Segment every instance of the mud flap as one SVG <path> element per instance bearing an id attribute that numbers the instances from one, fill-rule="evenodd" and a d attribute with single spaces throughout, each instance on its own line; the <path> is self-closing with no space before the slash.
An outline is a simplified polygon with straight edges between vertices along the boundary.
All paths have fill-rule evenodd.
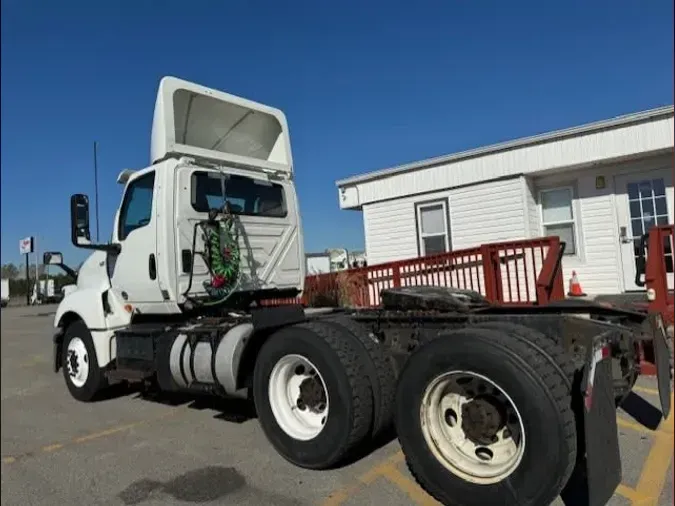
<path id="1" fill-rule="evenodd" d="M 652 314 L 650 318 L 653 334 L 653 340 L 654 358 L 656 369 L 659 398 L 664 419 L 668 417 L 671 409 L 670 366 L 670 361 L 666 330 L 661 315 L 657 314 Z"/>
<path id="2" fill-rule="evenodd" d="M 61 350 L 63 338 L 63 330 L 59 328 L 57 332 L 53 336 L 53 369 L 55 373 L 59 372 L 61 365 Z"/>
<path id="3" fill-rule="evenodd" d="M 584 430 L 585 458 L 579 458 L 573 474 L 562 495 L 563 499 L 567 505 L 604 506 L 610 500 L 621 481 L 622 474 L 612 374 L 611 345 L 613 330 L 595 337 L 593 347 L 588 350 L 587 357 L 580 386 L 583 402 L 581 409 L 583 420 L 578 420 L 577 427 Z"/>

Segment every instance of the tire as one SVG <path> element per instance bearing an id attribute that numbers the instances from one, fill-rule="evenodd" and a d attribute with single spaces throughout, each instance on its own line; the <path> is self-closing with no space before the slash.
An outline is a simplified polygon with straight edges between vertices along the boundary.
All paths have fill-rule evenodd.
<path id="1" fill-rule="evenodd" d="M 576 428 L 567 377 L 562 372 L 566 356 L 556 344 L 536 332 L 531 335 L 534 342 L 484 328 L 466 328 L 441 334 L 438 338 L 424 345 L 412 355 L 402 371 L 397 390 L 396 425 L 399 439 L 410 471 L 424 489 L 442 504 L 461 506 L 482 506 L 490 504 L 513 506 L 551 504 L 560 493 L 574 469 L 577 451 Z M 511 400 L 525 436 L 509 474 L 480 480 L 463 477 L 435 454 L 425 436 L 430 418 L 422 416 L 430 410 L 424 395 L 428 388 L 449 371 L 465 371 L 479 375 L 497 385 Z"/>
<path id="2" fill-rule="evenodd" d="M 252 385 L 254 401 L 260 424 L 269 441 L 283 458 L 300 467 L 311 469 L 327 469 L 335 466 L 348 457 L 369 434 L 373 419 L 373 399 L 371 386 L 366 374 L 366 366 L 363 354 L 348 337 L 331 325 L 314 321 L 285 327 L 272 334 L 261 348 L 256 361 Z M 319 378 L 328 392 L 322 426 L 317 433 L 300 437 L 282 428 L 284 417 L 275 415 L 273 401 L 279 413 L 283 395 L 270 396 L 270 386 L 275 390 L 277 385 L 274 374 L 281 370 L 280 365 L 294 357 L 308 361 L 307 367 L 315 366 Z M 286 388 L 280 388 L 277 392 L 287 392 Z"/>
<path id="3" fill-rule="evenodd" d="M 516 324 L 498 322 L 483 322 L 472 328 L 484 328 L 498 331 L 502 330 L 517 338 L 526 339 L 532 343 L 540 343 L 544 346 L 540 350 L 546 354 L 551 354 L 552 345 L 547 343 L 560 344 L 559 340 L 552 336 L 546 336 L 535 330 L 525 326 Z M 614 390 L 615 402 L 615 407 L 619 407 L 630 393 L 637 380 L 638 374 L 633 374 L 625 381 L 615 382 Z M 576 369 L 570 359 L 566 357 L 559 357 L 557 362 L 552 363 L 569 379 L 568 383 L 571 390 L 582 379 L 576 375 Z M 621 367 L 616 364 L 615 367 Z"/>
<path id="4" fill-rule="evenodd" d="M 395 373 L 381 345 L 376 339 L 372 337 L 366 328 L 360 324 L 344 316 L 339 316 L 320 320 L 337 327 L 351 336 L 366 353 L 367 363 L 367 371 L 371 384 L 373 396 L 373 425 L 372 434 L 374 439 L 393 426 L 396 389 L 396 378 Z"/>
<path id="5" fill-rule="evenodd" d="M 62 353 L 62 368 L 65 381 L 70 394 L 78 401 L 85 402 L 95 401 L 101 391 L 108 386 L 107 380 L 98 364 L 91 333 L 83 322 L 79 321 L 68 326 L 63 338 Z M 71 362 L 71 352 L 69 348 L 73 348 L 75 355 L 72 359 L 83 357 L 87 372 L 85 377 L 72 374 L 76 371 Z M 83 370 L 81 364 L 76 368 L 78 373 Z"/>
<path id="6" fill-rule="evenodd" d="M 476 329 L 481 328 L 496 331 L 502 331 L 517 339 L 525 340 L 542 355 L 546 357 L 551 365 L 557 369 L 560 374 L 567 378 L 567 385 L 571 393 L 575 381 L 576 369 L 571 360 L 560 346 L 559 341 L 555 339 L 526 326 L 516 324 L 493 321 L 494 322 L 483 322 L 471 327 Z"/>

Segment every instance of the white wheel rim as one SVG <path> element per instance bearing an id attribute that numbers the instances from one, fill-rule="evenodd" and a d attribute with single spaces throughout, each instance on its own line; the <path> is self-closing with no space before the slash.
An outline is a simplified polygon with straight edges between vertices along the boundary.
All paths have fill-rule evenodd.
<path id="1" fill-rule="evenodd" d="M 429 384 L 424 394 L 420 411 L 422 431 L 427 444 L 437 460 L 453 474 L 467 481 L 478 484 L 493 484 L 503 480 L 513 473 L 523 458 L 525 446 L 525 432 L 521 416 L 514 402 L 503 389 L 485 376 L 467 371 L 454 371 L 440 375 Z M 492 414 L 501 412 L 499 427 L 495 432 L 495 426 L 477 441 L 476 435 L 467 434 L 463 426 L 463 422 L 469 423 L 464 414 L 468 415 L 467 410 L 476 410 L 479 404 L 486 406 L 488 402 L 487 408 Z M 492 442 L 486 444 L 486 438 L 493 433 Z M 470 406 L 471 399 L 479 401 Z"/>
<path id="2" fill-rule="evenodd" d="M 69 374 L 70 380 L 76 388 L 80 388 L 86 383 L 89 371 L 89 359 L 86 347 L 82 339 L 75 337 L 68 343 L 66 359 L 66 366 Z"/>
<path id="3" fill-rule="evenodd" d="M 324 428 L 329 412 L 329 403 L 328 392 L 324 381 L 319 371 L 313 363 L 304 357 L 294 354 L 283 356 L 276 364 L 270 374 L 268 391 L 270 407 L 278 424 L 284 432 L 294 439 L 304 441 L 310 440 L 318 436 Z M 301 385 L 306 381 L 305 386 L 314 385 L 314 393 L 313 398 L 301 394 Z M 317 398 L 321 391 L 323 395 Z"/>

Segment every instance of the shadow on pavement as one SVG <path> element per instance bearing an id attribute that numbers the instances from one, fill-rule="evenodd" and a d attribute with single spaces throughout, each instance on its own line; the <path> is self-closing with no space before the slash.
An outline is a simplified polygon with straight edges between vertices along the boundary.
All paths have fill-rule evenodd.
<path id="1" fill-rule="evenodd" d="M 103 402 L 131 395 L 135 399 L 176 407 L 186 405 L 191 409 L 216 411 L 214 418 L 234 423 L 242 423 L 257 417 L 253 403 L 244 399 L 232 399 L 206 395 L 177 393 L 173 392 L 160 392 L 153 389 L 145 388 L 140 383 L 131 383 L 121 382 L 112 385 L 101 393 L 96 402 Z"/>
<path id="2" fill-rule="evenodd" d="M 103 392 L 96 402 L 103 402 L 131 395 L 135 399 L 176 407 L 181 406 L 186 406 L 191 409 L 216 412 L 213 416 L 216 419 L 238 424 L 257 418 L 257 415 L 253 401 L 248 399 L 224 398 L 210 395 L 188 394 L 169 392 L 160 392 L 153 389 L 143 388 L 140 384 L 123 382 L 112 385 Z M 393 425 L 375 438 L 362 445 L 351 457 L 340 463 L 335 469 L 348 466 L 364 458 L 393 441 L 397 437 Z"/>

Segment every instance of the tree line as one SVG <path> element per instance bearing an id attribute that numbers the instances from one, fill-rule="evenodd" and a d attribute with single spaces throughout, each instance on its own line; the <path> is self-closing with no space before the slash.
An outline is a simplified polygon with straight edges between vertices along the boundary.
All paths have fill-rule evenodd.
<path id="1" fill-rule="evenodd" d="M 25 267 L 20 267 L 11 263 L 1 265 L 0 271 L 1 279 L 9 279 L 10 297 L 24 296 L 32 291 L 36 278 L 36 273 L 38 279 L 43 280 L 47 280 L 47 270 L 44 264 L 39 265 L 36 272 L 36 265 L 34 264 L 29 266 L 29 279 L 25 279 Z M 62 272 L 58 267 L 50 267 L 49 278 L 54 280 L 54 287 L 56 294 L 64 285 L 76 283 L 76 280 Z"/>

